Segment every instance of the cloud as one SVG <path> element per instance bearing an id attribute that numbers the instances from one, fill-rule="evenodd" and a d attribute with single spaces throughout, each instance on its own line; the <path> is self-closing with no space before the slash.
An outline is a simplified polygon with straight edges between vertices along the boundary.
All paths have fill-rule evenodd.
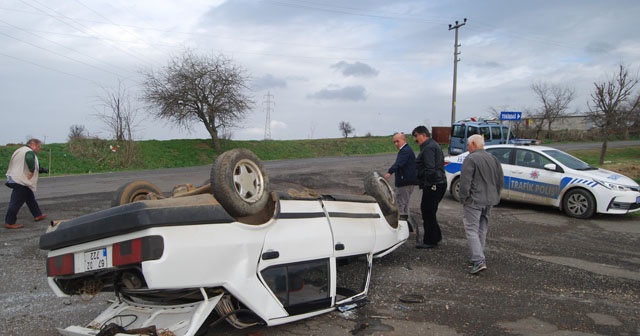
<path id="1" fill-rule="evenodd" d="M 351 101 L 366 100 L 366 90 L 363 86 L 357 85 L 359 86 L 346 86 L 348 87 L 334 89 L 330 88 L 326 88 L 312 94 L 309 94 L 307 97 L 311 99 L 328 100 L 344 100 Z"/>
<path id="2" fill-rule="evenodd" d="M 95 0 L 88 2 L 57 0 L 55 10 L 41 2 L 5 0 L 0 11 L 2 30 L 0 37 L 0 90 L 2 94 L 2 120 L 0 124 L 0 144 L 24 141 L 31 135 L 51 143 L 65 141 L 71 124 L 83 124 L 92 135 L 105 136 L 102 123 L 90 114 L 106 88 L 112 88 L 123 82 L 132 89 L 133 97 L 142 94 L 144 80 L 139 68 L 157 70 L 169 64 L 172 57 L 189 48 L 201 55 L 223 54 L 248 71 L 257 104 L 251 116 L 242 121 L 242 127 L 233 130 L 235 139 L 262 139 L 265 132 L 265 94 L 270 90 L 272 102 L 272 138 L 277 139 L 301 139 L 339 136 L 334 118 L 315 118 L 330 113 L 340 116 L 348 113 L 353 124 L 371 134 L 391 134 L 398 130 L 410 131 L 413 121 L 429 120 L 431 125 L 446 126 L 450 122 L 454 33 L 447 26 L 467 16 L 468 22 L 459 32 L 456 111 L 458 119 L 485 114 L 486 107 L 506 105 L 533 109 L 539 105 L 529 86 L 534 81 L 547 81 L 554 84 L 575 86 L 577 96 L 570 110 L 584 111 L 595 81 L 615 72 L 621 62 L 635 70 L 640 63 L 640 48 L 635 23 L 640 4 L 639 0 L 619 0 L 614 7 L 609 2 L 593 0 L 569 1 L 547 1 L 543 7 L 538 2 L 524 1 L 452 1 L 378 0 L 344 2 L 336 0 L 313 1 L 189 0 L 178 2 L 151 0 Z M 195 122 L 191 133 L 166 121 L 148 117 L 135 139 L 209 138 L 205 126 Z M 39 121 L 19 128 L 26 113 Z M 283 130 L 275 119 L 287 125 Z"/>
<path id="3" fill-rule="evenodd" d="M 271 74 L 267 74 L 263 76 L 254 80 L 253 83 L 253 89 L 256 91 L 261 91 L 274 88 L 287 88 L 287 83 L 285 79 L 275 77 Z"/>
<path id="4" fill-rule="evenodd" d="M 332 65 L 330 67 L 341 71 L 343 75 L 347 77 L 351 76 L 356 77 L 374 77 L 378 75 L 379 71 L 368 65 L 359 61 L 354 63 L 350 63 L 343 61 L 341 61 Z"/>

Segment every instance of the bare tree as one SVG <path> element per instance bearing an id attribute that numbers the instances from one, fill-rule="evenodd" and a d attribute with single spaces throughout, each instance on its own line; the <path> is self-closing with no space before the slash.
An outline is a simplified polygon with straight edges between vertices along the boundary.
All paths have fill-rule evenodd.
<path id="1" fill-rule="evenodd" d="M 145 73 L 144 94 L 144 99 L 157 109 L 155 116 L 167 120 L 188 131 L 192 129 L 194 123 L 202 123 L 210 135 L 215 149 L 220 151 L 220 130 L 235 127 L 237 123 L 243 120 L 254 103 L 244 92 L 248 90 L 247 81 L 249 79 L 244 70 L 223 55 L 213 56 L 197 56 L 187 49 L 182 55 L 172 58 L 167 66 L 157 73 L 150 71 Z"/>
<path id="2" fill-rule="evenodd" d="M 118 155 L 104 156 L 99 148 L 108 148 L 95 138 L 91 143 L 95 146 L 99 146 L 94 153 L 86 156 L 92 158 L 94 154 L 97 161 L 102 160 L 111 166 L 126 167 L 137 164 L 139 160 L 138 150 L 134 141 L 134 131 L 139 125 L 137 118 L 139 109 L 133 105 L 129 90 L 120 81 L 116 90 L 112 90 L 104 88 L 105 95 L 100 98 L 100 104 L 103 110 L 95 114 L 106 126 L 111 133 L 112 138 L 116 143 L 111 145 L 109 153 L 116 153 Z M 81 146 L 89 146 L 89 142 L 81 144 L 73 144 Z"/>
<path id="3" fill-rule="evenodd" d="M 566 111 L 571 103 L 575 98 L 575 89 L 558 85 L 552 85 L 547 83 L 540 82 L 532 84 L 531 87 L 541 104 L 541 106 L 536 114 L 536 117 L 542 119 L 536 122 L 535 122 L 537 130 L 537 138 L 544 125 L 546 122 L 547 130 L 547 138 L 550 138 L 552 126 L 553 122 L 558 118 L 567 115 Z"/>
<path id="4" fill-rule="evenodd" d="M 605 157 L 609 138 L 616 128 L 623 127 L 627 124 L 629 120 L 625 114 L 626 111 L 632 111 L 638 107 L 638 100 L 631 98 L 634 88 L 640 80 L 637 75 L 630 75 L 626 67 L 620 64 L 618 73 L 613 75 L 608 81 L 594 83 L 595 88 L 591 96 L 591 102 L 587 104 L 589 111 L 587 116 L 600 130 L 603 142 L 599 160 L 599 164 L 603 164 Z"/>
<path id="5" fill-rule="evenodd" d="M 138 127 L 138 123 L 137 119 L 138 109 L 132 105 L 130 94 L 128 90 L 120 81 L 116 90 L 112 90 L 104 88 L 105 95 L 99 98 L 102 110 L 95 114 L 106 126 L 115 141 L 133 141 L 134 135 L 134 130 Z"/>
<path id="6" fill-rule="evenodd" d="M 636 134 L 640 134 L 639 129 L 640 131 L 640 92 L 635 95 L 635 98 L 630 99 L 627 105 L 625 114 L 627 115 L 627 121 L 624 125 L 624 136 L 625 140 L 629 138 L 629 129 L 635 130 Z"/>
<path id="7" fill-rule="evenodd" d="M 84 125 L 75 124 L 70 127 L 68 137 L 68 141 L 70 141 L 84 139 L 87 137 L 87 133 L 86 129 Z"/>
<path id="8" fill-rule="evenodd" d="M 341 121 L 339 125 L 339 129 L 344 137 L 347 138 L 349 135 L 350 134 L 354 132 L 355 130 L 351 125 L 349 122 Z"/>

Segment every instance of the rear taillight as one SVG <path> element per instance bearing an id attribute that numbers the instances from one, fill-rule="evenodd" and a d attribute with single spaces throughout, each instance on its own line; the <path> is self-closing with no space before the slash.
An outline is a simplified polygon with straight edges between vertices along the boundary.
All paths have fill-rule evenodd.
<path id="1" fill-rule="evenodd" d="M 159 259 L 162 255 L 164 248 L 163 240 L 161 236 L 149 236 L 140 238 L 113 244 L 112 250 L 113 254 L 113 266 L 119 266 L 138 263 L 145 261 Z"/>
<path id="2" fill-rule="evenodd" d="M 66 254 L 59 256 L 48 258 L 47 263 L 47 276 L 58 276 L 72 274 L 74 273 L 74 254 Z"/>

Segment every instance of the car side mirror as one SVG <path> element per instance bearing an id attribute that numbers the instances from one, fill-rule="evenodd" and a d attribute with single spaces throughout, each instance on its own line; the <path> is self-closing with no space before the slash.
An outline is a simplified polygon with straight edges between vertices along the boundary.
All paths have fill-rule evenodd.
<path id="1" fill-rule="evenodd" d="M 557 168 L 556 164 L 552 163 L 548 163 L 543 166 L 544 169 L 550 171 L 557 171 Z"/>

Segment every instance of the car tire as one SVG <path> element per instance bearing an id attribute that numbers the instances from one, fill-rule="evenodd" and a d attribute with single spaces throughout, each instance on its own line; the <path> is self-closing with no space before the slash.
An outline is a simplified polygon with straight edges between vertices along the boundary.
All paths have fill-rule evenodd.
<path id="1" fill-rule="evenodd" d="M 460 178 L 458 177 L 454 179 L 454 180 L 451 184 L 450 189 L 450 193 L 454 200 L 458 202 L 460 202 L 460 197 L 459 193 L 460 189 Z"/>
<path id="2" fill-rule="evenodd" d="M 364 183 L 365 193 L 375 198 L 381 209 L 383 214 L 385 217 L 389 215 L 398 213 L 398 209 L 396 203 L 395 192 L 386 179 L 376 172 L 372 172 L 365 177 Z"/>
<path id="3" fill-rule="evenodd" d="M 269 180 L 264 172 L 265 170 L 263 165 L 259 158 L 252 152 L 246 149 L 234 149 L 223 153 L 216 159 L 212 168 L 210 177 L 212 194 L 229 214 L 236 217 L 250 216 L 259 212 L 266 206 L 269 199 Z"/>
<path id="4" fill-rule="evenodd" d="M 572 189 L 566 193 L 563 199 L 563 210 L 568 216 L 576 218 L 585 219 L 592 217 L 595 213 L 596 208 L 596 204 L 595 199 L 591 193 L 583 189 Z"/>
<path id="5" fill-rule="evenodd" d="M 115 192 L 111 201 L 111 206 L 114 207 L 121 205 L 149 199 L 149 195 L 152 194 L 163 196 L 163 194 L 159 187 L 150 182 L 142 180 L 129 182 L 123 185 Z"/>

